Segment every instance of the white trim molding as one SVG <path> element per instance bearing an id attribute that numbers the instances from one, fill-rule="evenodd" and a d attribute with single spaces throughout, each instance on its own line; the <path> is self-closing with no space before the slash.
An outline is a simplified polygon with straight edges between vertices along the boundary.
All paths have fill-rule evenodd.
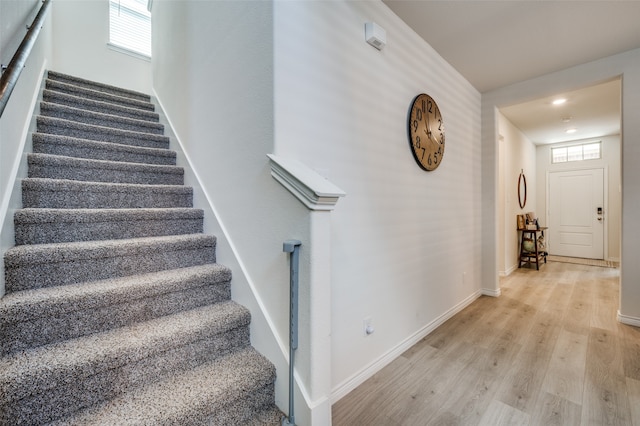
<path id="1" fill-rule="evenodd" d="M 346 196 L 345 192 L 323 177 L 302 163 L 296 160 L 279 156 L 272 154 L 267 155 L 271 162 L 271 175 L 295 196 L 299 200 L 311 210 L 333 210 L 340 197 Z"/>
<path id="2" fill-rule="evenodd" d="M 640 318 L 628 316 L 621 314 L 619 310 L 617 313 L 617 320 L 621 323 L 637 327 L 640 327 Z"/>
<path id="3" fill-rule="evenodd" d="M 481 294 L 486 296 L 495 297 L 499 297 L 501 294 L 501 290 L 500 288 L 494 289 L 482 288 L 481 290 Z"/>

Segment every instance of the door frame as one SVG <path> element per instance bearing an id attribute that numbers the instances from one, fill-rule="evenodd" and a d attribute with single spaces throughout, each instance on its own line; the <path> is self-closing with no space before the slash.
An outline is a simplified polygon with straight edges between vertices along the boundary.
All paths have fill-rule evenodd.
<path id="1" fill-rule="evenodd" d="M 546 170 L 545 195 L 545 223 L 550 224 L 549 216 L 550 204 L 550 173 L 557 173 L 601 169 L 603 172 L 603 208 L 605 213 L 604 216 L 603 237 L 603 256 L 604 260 L 609 259 L 608 238 L 608 216 L 609 208 L 608 185 L 608 165 L 603 165 L 599 167 L 572 167 L 565 170 Z M 553 245 L 553 240 L 549 242 Z"/>

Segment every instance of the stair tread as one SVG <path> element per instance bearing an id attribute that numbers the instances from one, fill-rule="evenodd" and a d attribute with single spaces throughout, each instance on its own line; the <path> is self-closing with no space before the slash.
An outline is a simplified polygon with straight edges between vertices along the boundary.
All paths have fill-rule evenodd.
<path id="1" fill-rule="evenodd" d="M 99 208 L 95 209 L 35 208 L 27 208 L 18 210 L 14 213 L 15 245 L 60 243 L 65 242 L 137 238 L 158 236 L 191 234 L 203 232 L 204 213 L 202 209 L 186 208 Z"/>
<path id="2" fill-rule="evenodd" d="M 87 182 L 64 179 L 32 178 L 26 178 L 22 180 L 23 188 L 29 189 L 46 188 L 49 190 L 68 190 L 77 191 L 90 189 L 96 192 L 107 192 L 111 191 L 126 192 L 146 191 L 161 192 L 191 193 L 193 188 L 181 185 L 158 185 L 142 184 L 120 183 L 98 182 Z"/>
<path id="3" fill-rule="evenodd" d="M 168 157 L 173 165 L 175 165 L 176 153 L 175 151 L 164 148 L 144 147 L 104 141 L 97 141 L 86 139 L 67 136 L 50 134 L 46 133 L 34 132 L 32 138 L 34 144 L 47 144 L 66 145 L 72 148 L 78 149 L 83 148 L 100 151 L 112 152 L 114 156 L 120 156 L 122 159 L 132 155 L 159 157 Z M 89 157 L 77 156 L 76 158 L 95 158 Z"/>
<path id="4" fill-rule="evenodd" d="M 138 183 L 120 183 L 98 182 L 63 179 L 31 178 L 26 178 L 21 181 L 23 206 L 29 208 L 153 208 L 176 207 L 193 207 L 193 188 L 181 185 Z"/>
<path id="5" fill-rule="evenodd" d="M 200 219 L 204 217 L 203 210 L 194 208 L 129 208 L 107 209 L 61 209 L 39 208 L 26 208 L 15 211 L 15 221 L 21 223 L 47 223 L 58 222 L 81 223 L 92 223 L 117 220 L 126 221 L 151 220 L 180 219 Z"/>
<path id="6" fill-rule="evenodd" d="M 62 167 L 87 168 L 118 170 L 141 171 L 146 171 L 158 173 L 162 173 L 183 175 L 185 170 L 181 167 L 173 165 L 163 165 L 140 163 L 136 163 L 121 161 L 102 160 L 79 158 L 52 154 L 32 153 L 27 155 L 29 164 L 45 164 Z"/>
<path id="7" fill-rule="evenodd" d="M 52 126 L 74 134 L 66 136 L 85 138 L 81 135 L 89 134 L 92 140 L 116 143 L 113 139 L 120 139 L 126 141 L 121 143 L 126 144 L 137 141 L 144 141 L 169 146 L 169 137 L 163 135 L 126 130 L 109 127 L 83 123 L 59 118 L 40 115 L 36 117 L 38 132 L 42 132 L 41 127 Z"/>
<path id="8" fill-rule="evenodd" d="M 173 291 L 183 290 L 193 286 L 201 286 L 203 278 L 214 278 L 217 283 L 231 280 L 231 271 L 226 266 L 215 263 L 207 264 L 165 271 L 59 286 L 14 292 L 6 295 L 0 301 L 0 324 L 6 324 L 31 320 L 40 316 L 54 316 L 74 311 L 112 304 L 122 299 L 133 300 Z"/>
<path id="9" fill-rule="evenodd" d="M 52 154 L 38 153 L 27 154 L 28 174 L 30 178 L 65 179 L 76 181 L 114 183 L 121 183 L 161 185 L 184 185 L 184 169 L 180 166 L 151 164 L 84 158 Z"/>
<path id="10" fill-rule="evenodd" d="M 40 104 L 40 114 L 43 116 L 50 116 L 69 120 L 89 124 L 91 120 L 101 122 L 97 125 L 107 126 L 106 123 L 117 128 L 122 128 L 122 126 L 127 126 L 139 129 L 137 131 L 155 134 L 162 134 L 164 131 L 164 125 L 156 122 L 125 117 L 102 112 L 98 112 L 64 105 L 43 101 Z M 58 115 L 64 115 L 60 118 Z"/>
<path id="11" fill-rule="evenodd" d="M 72 93 L 76 96 L 88 98 L 125 106 L 151 111 L 155 111 L 155 107 L 151 102 L 117 95 L 105 92 L 71 84 L 56 80 L 46 79 L 45 82 L 45 88 L 49 90 L 58 91 L 65 93 Z"/>
<path id="12" fill-rule="evenodd" d="M 177 250 L 201 247 L 215 247 L 216 236 L 204 234 L 187 234 L 185 235 L 178 235 L 112 240 L 105 240 L 70 242 L 45 244 L 15 246 L 7 250 L 4 257 L 6 269 L 23 265 L 50 263 L 84 259 L 97 259 L 122 256 L 128 253 L 135 253 L 156 252 L 161 248 Z"/>
<path id="13" fill-rule="evenodd" d="M 251 346 L 239 351 L 191 370 L 122 395 L 101 405 L 87 409 L 68 419 L 52 424 L 63 425 L 91 425 L 121 423 L 130 424 L 203 424 L 211 417 L 215 418 L 215 414 L 234 402 L 271 383 L 276 376 L 272 365 Z M 235 421 L 223 424 L 239 424 L 240 418 Z M 268 408 L 263 406 L 261 412 Z"/>
<path id="14" fill-rule="evenodd" d="M 114 104 L 107 102 L 86 98 L 62 92 L 47 89 L 43 89 L 43 99 L 47 102 L 60 105 L 76 105 L 89 110 L 107 112 L 110 114 L 123 117 L 127 117 L 159 123 L 159 114 L 151 111 Z"/>
<path id="15" fill-rule="evenodd" d="M 138 323 L 132 325 L 51 344 L 8 355 L 0 359 L 0 391 L 12 400 L 22 399 L 36 389 L 41 391 L 62 385 L 69 380 L 73 381 L 94 375 L 101 371 L 113 369 L 162 353 L 172 348 L 186 345 L 212 335 L 223 333 L 227 330 L 249 325 L 250 315 L 247 309 L 232 301 L 225 301 Z"/>
<path id="16" fill-rule="evenodd" d="M 47 77 L 52 80 L 60 81 L 64 81 L 69 84 L 73 84 L 81 86 L 87 86 L 95 88 L 102 91 L 119 93 L 124 96 L 129 96 L 146 100 L 146 101 L 150 101 L 150 97 L 148 94 L 133 90 L 119 87 L 98 82 L 67 74 L 49 70 L 47 73 Z"/>

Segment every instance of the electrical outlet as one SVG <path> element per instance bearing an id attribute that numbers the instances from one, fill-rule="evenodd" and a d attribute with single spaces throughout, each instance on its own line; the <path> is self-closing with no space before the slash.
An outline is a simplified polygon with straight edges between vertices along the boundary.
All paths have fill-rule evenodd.
<path id="1" fill-rule="evenodd" d="M 365 337 L 370 335 L 374 333 L 375 330 L 373 326 L 373 321 L 371 317 L 368 317 L 363 320 L 363 333 Z"/>

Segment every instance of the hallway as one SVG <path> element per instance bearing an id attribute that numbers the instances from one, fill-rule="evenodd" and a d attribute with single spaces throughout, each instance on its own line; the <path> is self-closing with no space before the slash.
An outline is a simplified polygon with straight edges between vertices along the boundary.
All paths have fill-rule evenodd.
<path id="1" fill-rule="evenodd" d="M 502 297 L 481 297 L 333 406 L 333 425 L 423 426 L 432 425 L 640 425 L 640 329 L 619 323 L 616 319 L 619 300 L 619 269 L 550 262 L 538 271 L 522 268 L 501 280 Z"/>

